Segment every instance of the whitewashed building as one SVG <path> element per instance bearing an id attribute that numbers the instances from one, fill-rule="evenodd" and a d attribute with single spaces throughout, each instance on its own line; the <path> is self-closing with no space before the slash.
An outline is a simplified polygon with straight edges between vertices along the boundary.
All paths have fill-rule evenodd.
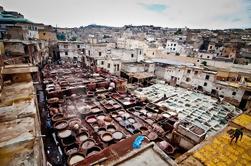
<path id="1" fill-rule="evenodd" d="M 84 53 L 86 49 L 85 48 L 85 44 L 81 42 L 71 41 L 62 41 L 58 42 L 58 48 L 59 50 L 60 58 L 64 59 L 68 59 L 69 58 L 74 60 L 81 61 L 83 55 L 83 51 Z"/>

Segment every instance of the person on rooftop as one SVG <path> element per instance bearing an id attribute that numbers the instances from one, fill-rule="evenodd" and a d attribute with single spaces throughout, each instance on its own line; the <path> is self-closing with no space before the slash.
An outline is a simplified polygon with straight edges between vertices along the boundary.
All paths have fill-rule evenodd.
<path id="1" fill-rule="evenodd" d="M 230 145 L 235 138 L 235 142 L 236 144 L 239 138 L 240 137 L 241 137 L 240 140 L 242 139 L 243 135 L 243 128 L 239 128 L 241 129 L 236 128 L 234 132 L 231 136 L 231 138 Z"/>

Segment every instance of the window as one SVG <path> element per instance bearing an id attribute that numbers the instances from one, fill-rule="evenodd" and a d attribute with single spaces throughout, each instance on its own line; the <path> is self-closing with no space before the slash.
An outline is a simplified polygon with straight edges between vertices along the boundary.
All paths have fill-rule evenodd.
<path id="1" fill-rule="evenodd" d="M 170 45 L 173 46 L 173 44 Z"/>
<path id="2" fill-rule="evenodd" d="M 210 76 L 208 75 L 206 75 L 205 79 L 208 80 L 209 80 Z"/>
<path id="3" fill-rule="evenodd" d="M 107 66 L 107 68 L 110 68 L 110 63 L 108 63 Z"/>
<path id="4" fill-rule="evenodd" d="M 65 52 L 65 55 L 68 55 L 68 52 Z"/>
<path id="5" fill-rule="evenodd" d="M 44 37 L 46 34 L 47 33 L 43 33 Z"/>
<path id="6" fill-rule="evenodd" d="M 210 46 L 210 49 L 212 49 L 212 46 Z"/>
<path id="7" fill-rule="evenodd" d="M 151 54 L 154 55 L 154 52 Z"/>
<path id="8" fill-rule="evenodd" d="M 232 95 L 235 96 L 236 94 L 236 92 L 232 92 Z"/>
<path id="9" fill-rule="evenodd" d="M 199 60 L 196 61 L 199 62 Z"/>
<path id="10" fill-rule="evenodd" d="M 198 73 L 198 71 L 195 71 L 194 74 L 197 75 Z"/>
<path id="11" fill-rule="evenodd" d="M 104 65 L 104 61 L 101 61 L 101 65 Z"/>
<path id="12" fill-rule="evenodd" d="M 68 48 L 68 45 L 64 45 L 64 48 Z"/>
<path id="13" fill-rule="evenodd" d="M 190 78 L 186 78 L 186 82 L 190 82 Z"/>
<path id="14" fill-rule="evenodd" d="M 90 55 L 90 50 L 88 50 L 88 55 Z"/>
<path id="15" fill-rule="evenodd" d="M 199 56 L 202 58 L 202 55 Z"/>
<path id="16" fill-rule="evenodd" d="M 77 45 L 77 48 L 80 48 L 80 45 Z"/>
<path id="17" fill-rule="evenodd" d="M 204 86 L 207 86 L 207 84 L 208 83 L 204 82 Z"/>
<path id="18" fill-rule="evenodd" d="M 103 53 L 99 52 L 99 56 L 103 55 L 101 54 Z"/>
<path id="19" fill-rule="evenodd" d="M 190 72 L 191 74 L 191 70 L 187 70 L 188 75 Z"/>
<path id="20" fill-rule="evenodd" d="M 134 54 L 131 54 L 131 58 L 135 57 L 134 56 Z"/>
<path id="21" fill-rule="evenodd" d="M 176 44 L 173 45 L 176 46 Z"/>
<path id="22" fill-rule="evenodd" d="M 119 68 L 119 64 L 117 64 L 117 71 L 119 71 L 120 67 Z"/>
<path id="23" fill-rule="evenodd" d="M 175 48 L 172 49 L 175 50 Z"/>
<path id="24" fill-rule="evenodd" d="M 209 59 L 209 56 L 206 57 Z"/>
<path id="25" fill-rule="evenodd" d="M 139 53 L 141 56 L 141 49 Z"/>

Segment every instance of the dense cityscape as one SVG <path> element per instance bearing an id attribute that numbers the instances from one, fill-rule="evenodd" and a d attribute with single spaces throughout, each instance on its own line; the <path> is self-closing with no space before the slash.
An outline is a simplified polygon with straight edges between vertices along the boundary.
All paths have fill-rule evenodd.
<path id="1" fill-rule="evenodd" d="M 33 22 L 17 11 L 9 11 L 0 5 L 0 53 L 1 59 L 0 94 L 0 165 L 23 166 L 41 165 L 47 166 L 86 165 L 143 165 L 224 166 L 251 165 L 251 28 L 243 29 L 193 29 L 188 27 L 180 28 L 161 27 L 150 25 L 114 27 L 94 24 L 72 28 L 65 28 Z"/>

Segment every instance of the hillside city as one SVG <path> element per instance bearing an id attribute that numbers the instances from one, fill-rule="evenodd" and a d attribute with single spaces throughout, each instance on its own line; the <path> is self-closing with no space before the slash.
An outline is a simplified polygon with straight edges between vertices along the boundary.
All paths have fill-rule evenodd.
<path id="1" fill-rule="evenodd" d="M 42 165 L 47 166 L 118 165 L 139 165 L 224 166 L 251 165 L 251 28 L 243 29 L 205 29 L 175 28 L 161 27 L 150 25 L 113 27 L 94 24 L 72 28 L 65 28 L 33 22 L 17 11 L 9 11 L 0 5 L 0 136 L 0 165 L 24 166 Z"/>

